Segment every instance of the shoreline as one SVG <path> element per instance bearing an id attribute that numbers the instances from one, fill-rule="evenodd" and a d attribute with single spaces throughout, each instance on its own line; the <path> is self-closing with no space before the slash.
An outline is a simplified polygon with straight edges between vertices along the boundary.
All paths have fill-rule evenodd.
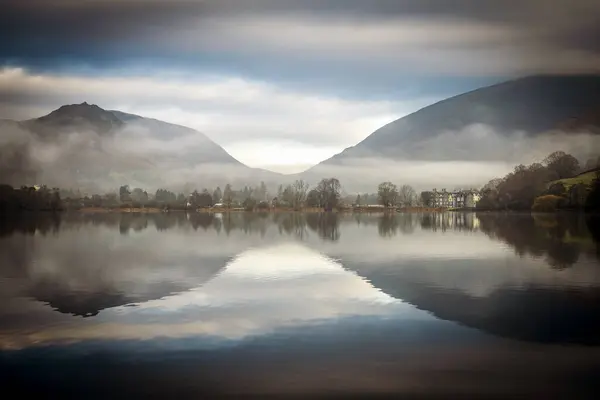
<path id="1" fill-rule="evenodd" d="M 93 213 L 146 213 L 179 212 L 202 213 L 325 213 L 326 211 L 321 208 L 306 208 L 302 209 L 284 208 L 258 209 L 248 210 L 237 208 L 228 209 L 226 208 L 206 208 L 195 210 L 187 210 L 177 209 L 165 210 L 158 208 L 114 208 L 92 207 L 88 207 L 74 210 L 64 210 L 68 212 Z M 332 213 L 343 213 L 347 214 L 358 213 L 422 213 L 445 212 L 449 211 L 448 209 L 440 208 L 416 207 L 404 208 L 399 209 L 393 208 L 386 209 L 377 207 L 362 207 L 358 208 L 333 210 Z M 476 211 L 474 210 L 454 210 L 457 211 Z"/>

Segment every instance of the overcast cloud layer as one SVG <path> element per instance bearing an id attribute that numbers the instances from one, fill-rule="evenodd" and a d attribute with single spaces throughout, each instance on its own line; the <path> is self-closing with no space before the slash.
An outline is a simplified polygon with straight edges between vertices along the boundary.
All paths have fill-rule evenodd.
<path id="1" fill-rule="evenodd" d="M 600 46 L 594 38 L 600 37 L 600 6 L 596 0 L 555 1 L 527 0 L 517 2 L 449 0 L 370 0 L 200 0 L 16 1 L 0 0 L 0 35 L 11 40 L 0 40 L 0 118 L 23 119 L 42 115 L 64 104 L 86 102 L 185 125 L 204 133 L 245 164 L 282 172 L 298 172 L 360 141 L 380 126 L 443 98 L 511 77 L 537 73 L 579 73 L 600 71 Z"/>

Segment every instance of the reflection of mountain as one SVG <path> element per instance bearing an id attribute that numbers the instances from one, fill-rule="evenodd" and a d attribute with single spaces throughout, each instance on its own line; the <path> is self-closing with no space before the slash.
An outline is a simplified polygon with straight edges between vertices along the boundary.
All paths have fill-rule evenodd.
<path id="1" fill-rule="evenodd" d="M 514 339 L 541 342 L 600 344 L 600 274 L 597 265 L 579 265 L 577 269 L 557 273 L 547 269 L 538 270 L 537 264 L 531 265 L 500 260 L 486 260 L 483 266 L 479 260 L 458 259 L 450 262 L 446 260 L 441 263 L 431 260 L 411 261 L 409 265 L 399 260 L 399 265 L 390 263 L 371 266 L 344 260 L 344 265 L 358 273 L 386 294 L 407 302 L 440 318 L 452 321 L 496 335 Z"/>
<path id="2" fill-rule="evenodd" d="M 180 285 L 169 282 L 164 282 L 146 285 L 142 293 L 120 292 L 110 287 L 87 289 L 89 288 L 74 289 L 70 288 L 58 279 L 54 281 L 35 283 L 28 293 L 37 300 L 50 305 L 54 310 L 66 314 L 71 314 L 77 316 L 90 317 L 95 316 L 101 311 L 105 309 L 162 298 L 166 296 L 184 291 L 190 288 L 186 285 Z"/>
<path id="3" fill-rule="evenodd" d="M 383 279 L 368 275 L 373 284 L 389 295 L 400 298 L 424 310 L 429 311 L 439 318 L 450 320 L 496 335 L 523 340 L 545 342 L 572 342 L 592 344 L 600 344 L 600 288 L 595 288 L 584 291 L 575 290 L 555 289 L 544 287 L 514 288 L 502 288 L 485 297 L 473 297 L 457 290 L 421 285 L 417 283 L 392 280 L 387 276 Z"/>
<path id="4" fill-rule="evenodd" d="M 318 325 L 325 321 L 356 317 L 373 318 L 406 312 L 429 319 L 420 312 L 387 296 L 354 272 L 346 270 L 342 264 L 301 244 L 289 242 L 245 250 L 225 263 L 218 272 L 189 290 L 181 291 L 159 298 L 129 292 L 120 294 L 108 287 L 102 292 L 77 291 L 58 286 L 58 282 L 37 284 L 34 288 L 37 300 L 47 300 L 59 312 L 93 317 L 99 310 L 135 302 L 137 307 L 129 307 L 105 314 L 103 319 L 93 319 L 83 322 L 71 319 L 67 320 L 67 326 L 48 327 L 42 340 L 44 344 L 91 340 L 109 340 L 183 338 L 199 336 L 218 346 L 230 340 L 237 340 L 271 334 L 285 328 L 300 328 L 306 325 Z M 20 343 L 28 343 L 32 336 L 14 339 Z M 106 320 L 110 320 L 110 328 L 102 328 Z M 164 289 L 162 285 L 153 292 L 157 294 Z M 2 344 L 2 332 L 0 328 L 0 349 Z M 93 325 L 98 329 L 88 329 Z"/>
<path id="5" fill-rule="evenodd" d="M 481 230 L 492 238 L 503 241 L 513 247 L 518 255 L 523 256 L 528 255 L 536 257 L 545 256 L 549 264 L 556 269 L 562 269 L 567 268 L 577 262 L 581 253 L 593 255 L 599 244 L 594 241 L 591 234 L 598 222 L 579 214 L 556 214 L 540 215 L 522 214 L 508 215 L 489 213 L 481 213 L 476 216 L 480 222 Z"/>
<path id="6" fill-rule="evenodd" d="M 95 315 L 103 309 L 159 298 L 200 286 L 220 271 L 230 258 L 237 253 L 238 249 L 218 250 L 216 237 L 211 233 L 204 241 L 210 240 L 216 250 L 210 251 L 193 246 L 174 233 L 164 238 L 158 229 L 148 235 L 118 238 L 118 230 L 124 232 L 130 229 L 145 229 L 152 219 L 128 215 L 108 214 L 101 217 L 97 216 L 89 220 L 84 215 L 67 216 L 57 225 L 53 219 L 22 220 L 25 229 L 17 229 L 12 236 L 0 238 L 0 277 L 8 277 L 20 296 L 32 297 L 49 305 L 62 313 L 87 316 Z M 53 234 L 47 234 L 55 226 L 59 226 Z M 154 222 L 164 220 L 159 215 Z M 180 217 L 174 217 L 176 224 Z M 6 283 L 0 278 L 0 285 Z M 188 221 L 182 213 L 183 221 Z"/>
<path id="7" fill-rule="evenodd" d="M 48 304 L 55 310 L 62 313 L 86 317 L 94 316 L 105 309 L 136 303 L 141 303 L 162 298 L 200 286 L 218 273 L 227 259 L 205 263 L 211 266 L 209 271 L 205 271 L 208 275 L 201 278 L 191 275 L 186 281 L 174 282 L 165 281 L 159 282 L 116 282 L 115 288 L 110 285 L 97 286 L 98 282 L 92 277 L 89 282 L 82 282 L 86 286 L 70 287 L 66 282 L 70 279 L 59 276 L 40 282 L 34 282 L 28 292 L 29 295 L 39 301 Z M 140 276 L 144 277 L 144 272 L 140 272 Z"/>
<path id="8" fill-rule="evenodd" d="M 27 218 L 2 224 L 0 267 L 1 275 L 25 284 L 26 293 L 62 312 L 79 315 L 94 315 L 103 309 L 131 303 L 145 302 L 199 287 L 216 275 L 231 258 L 251 247 L 261 247 L 291 240 L 300 240 L 321 253 L 331 255 L 391 295 L 411 302 L 440 316 L 491 332 L 513 337 L 534 337 L 539 331 L 527 331 L 526 319 L 510 321 L 511 304 L 518 301 L 542 327 L 557 322 L 544 314 L 548 310 L 557 310 L 556 318 L 566 318 L 567 309 L 574 307 L 585 314 L 598 298 L 593 289 L 600 286 L 597 265 L 592 261 L 597 255 L 597 244 L 590 232 L 596 225 L 588 219 L 570 216 L 544 216 L 460 213 L 430 214 L 364 215 L 278 213 L 274 214 L 234 213 L 219 215 L 195 213 L 125 214 L 103 214 L 68 214 L 43 218 Z M 560 336 L 565 340 L 583 341 L 577 332 L 578 325 L 589 326 L 583 316 L 569 323 L 573 330 Z M 522 258 L 514 257 L 498 241 L 508 244 Z M 391 240 L 379 240 L 378 235 L 386 237 L 401 235 Z M 435 260 L 443 262 L 443 268 L 435 268 Z M 590 286 L 590 290 L 580 290 L 582 282 Z M 541 302 L 540 311 L 535 311 L 536 301 Z M 489 242 L 482 232 L 494 240 Z"/>

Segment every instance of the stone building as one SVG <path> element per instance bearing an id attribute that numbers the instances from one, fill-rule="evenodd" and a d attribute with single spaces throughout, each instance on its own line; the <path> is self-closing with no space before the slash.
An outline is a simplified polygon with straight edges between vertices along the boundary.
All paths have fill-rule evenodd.
<path id="1" fill-rule="evenodd" d="M 449 192 L 444 189 L 440 191 L 433 189 L 432 194 L 432 207 L 441 208 L 474 208 L 481 197 L 478 191 L 472 190 L 460 190 L 462 191 Z"/>

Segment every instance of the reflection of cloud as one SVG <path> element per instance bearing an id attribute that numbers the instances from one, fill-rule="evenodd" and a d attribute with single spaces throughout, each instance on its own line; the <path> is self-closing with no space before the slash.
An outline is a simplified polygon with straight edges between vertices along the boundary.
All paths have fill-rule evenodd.
<path id="1" fill-rule="evenodd" d="M 320 241 L 311 242 L 311 246 L 326 254 L 330 254 L 343 260 L 348 259 L 365 263 L 372 262 L 374 267 L 381 262 L 398 260 L 404 262 L 415 259 L 464 259 L 481 260 L 485 259 L 502 258 L 506 255 L 506 247 L 499 243 L 491 241 L 486 237 L 477 233 L 467 233 L 450 229 L 444 232 L 434 232 L 418 230 L 410 234 L 397 236 L 397 240 L 382 240 L 377 234 L 378 227 L 377 223 L 378 217 L 372 217 L 374 224 L 362 224 L 357 226 L 351 221 L 342 221 L 340 228 L 341 233 L 339 242 L 340 246 L 332 246 Z M 406 216 L 395 217 L 400 220 Z"/>
<path id="2" fill-rule="evenodd" d="M 354 273 L 346 271 L 341 264 L 297 244 L 287 244 L 279 246 L 248 250 L 231 261 L 223 271 L 209 282 L 196 289 L 167 297 L 138 304 L 134 307 L 123 307 L 107 310 L 90 322 L 62 327 L 45 329 L 41 331 L 30 330 L 18 340 L 8 333 L 2 342 L 15 346 L 36 343 L 59 343 L 95 339 L 148 339 L 160 337 L 178 338 L 196 335 L 207 335 L 227 339 L 239 339 L 252 335 L 261 335 L 272 332 L 279 328 L 297 326 L 320 321 L 352 316 L 378 316 L 398 314 L 399 310 L 408 311 L 406 307 L 380 292 Z"/>
<path id="3" fill-rule="evenodd" d="M 399 225 L 412 220 L 414 231 L 383 240 L 378 235 L 380 215 L 360 215 L 362 223 L 358 224 L 354 216 L 339 215 L 339 239 L 333 243 L 313 234 L 300 238 L 280 232 L 274 219 L 258 219 L 266 224 L 264 230 L 242 229 L 246 221 L 243 215 L 235 214 L 230 217 L 234 227 L 227 236 L 211 228 L 194 230 L 184 215 L 141 216 L 157 221 L 162 218 L 175 220 L 168 231 L 157 231 L 152 225 L 141 231 L 119 236 L 119 215 L 98 216 L 93 225 L 77 225 L 65 220 L 56 234 L 24 236 L 19 233 L 0 239 L 1 252 L 0 303 L 0 346 L 20 348 L 37 343 L 59 343 L 97 339 L 117 340 L 168 337 L 213 336 L 216 342 L 222 339 L 236 340 L 348 317 L 397 318 L 407 320 L 429 317 L 404 304 L 402 294 L 418 287 L 425 288 L 429 300 L 435 301 L 435 293 L 452 293 L 473 301 L 492 297 L 504 293 L 519 293 L 529 287 L 561 292 L 568 296 L 589 292 L 600 285 L 596 261 L 584 252 L 569 269 L 553 270 L 545 258 L 518 257 L 511 248 L 492 235 L 488 237 L 481 231 L 442 229 L 435 231 L 422 228 L 416 215 L 396 215 Z M 53 282 L 56 293 L 86 296 L 122 294 L 126 303 L 136 303 L 133 307 L 110 304 L 96 316 L 84 319 L 54 312 L 47 306 L 24 297 L 36 296 L 35 287 Z M 504 216 L 506 223 L 514 228 L 504 234 L 524 231 L 524 226 Z M 570 237 L 584 239 L 587 231 L 571 226 Z M 487 232 L 500 228 L 482 219 L 481 227 Z M 112 228 L 98 223 L 104 218 L 113 222 Z M 514 241 L 533 240 L 516 235 Z M 545 249 L 553 242 L 537 243 Z M 172 290 L 164 283 L 172 283 L 178 287 Z M 203 338 L 198 338 L 197 346 L 204 346 Z"/>

